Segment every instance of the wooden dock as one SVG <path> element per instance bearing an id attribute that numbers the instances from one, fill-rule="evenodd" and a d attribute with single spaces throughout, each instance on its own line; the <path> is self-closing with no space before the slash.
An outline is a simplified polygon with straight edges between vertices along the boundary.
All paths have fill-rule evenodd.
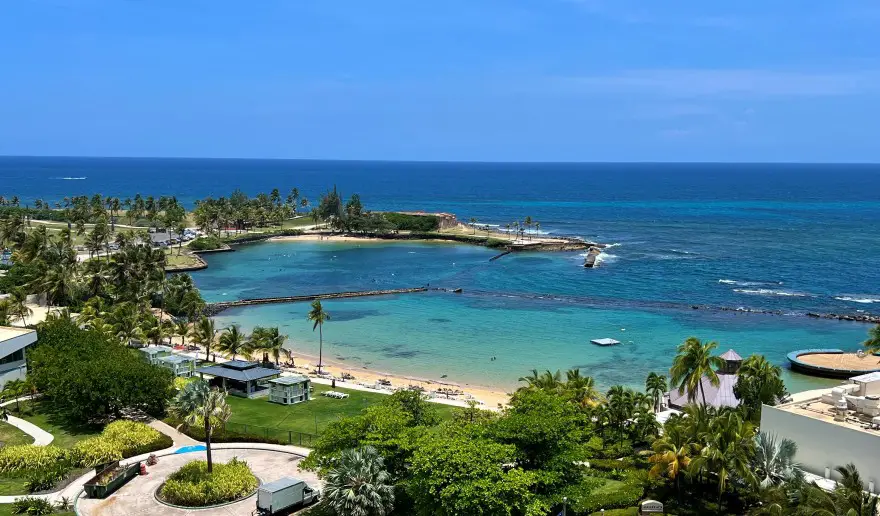
<path id="1" fill-rule="evenodd" d="M 426 287 L 419 287 L 415 288 L 389 289 L 383 290 L 361 291 L 353 291 L 315 294 L 309 295 L 247 299 L 225 302 L 210 303 L 206 305 L 205 313 L 209 316 L 216 315 L 225 310 L 230 308 L 268 304 L 290 303 L 328 299 L 339 299 L 363 297 L 427 292 L 429 289 Z"/>

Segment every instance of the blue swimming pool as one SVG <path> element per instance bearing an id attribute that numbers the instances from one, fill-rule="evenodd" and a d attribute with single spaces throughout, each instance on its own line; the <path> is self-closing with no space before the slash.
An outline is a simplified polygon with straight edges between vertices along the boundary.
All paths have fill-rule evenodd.
<path id="1" fill-rule="evenodd" d="M 206 451 L 206 445 L 192 445 L 188 446 L 182 447 L 175 452 L 175 454 L 180 454 L 193 452 Z"/>

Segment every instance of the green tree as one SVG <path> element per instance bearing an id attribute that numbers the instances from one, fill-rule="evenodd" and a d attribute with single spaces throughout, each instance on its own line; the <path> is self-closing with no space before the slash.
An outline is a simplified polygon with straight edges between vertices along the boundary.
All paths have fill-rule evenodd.
<path id="1" fill-rule="evenodd" d="M 761 489 L 779 485 L 794 480 L 799 480 L 803 479 L 803 473 L 795 459 L 797 451 L 797 446 L 795 442 L 786 438 L 779 440 L 774 436 L 764 432 L 759 432 L 755 439 L 755 451 L 752 461 L 752 470 L 759 481 Z"/>
<path id="2" fill-rule="evenodd" d="M 650 372 L 646 380 L 646 391 L 653 401 L 654 412 L 658 412 L 660 408 L 662 398 L 664 394 L 668 389 L 667 381 L 665 376 Z"/>
<path id="3" fill-rule="evenodd" d="M 735 396 L 741 400 L 741 405 L 746 411 L 747 417 L 756 423 L 760 420 L 761 408 L 762 404 L 773 406 L 788 395 L 783 381 L 781 377 L 782 369 L 778 366 L 771 364 L 763 355 L 753 355 L 744 360 L 738 372 L 738 377 L 734 389 Z"/>
<path id="4" fill-rule="evenodd" d="M 218 339 L 218 351 L 232 355 L 232 360 L 235 360 L 237 355 L 240 354 L 247 349 L 248 343 L 247 335 L 240 331 L 240 325 L 231 325 L 225 329 Z"/>
<path id="5" fill-rule="evenodd" d="M 723 360 L 719 357 L 712 355 L 712 351 L 719 345 L 715 342 L 703 343 L 695 337 L 690 337 L 678 347 L 678 353 L 674 360 L 671 370 L 671 385 L 678 389 L 679 394 L 687 390 L 690 403 L 695 401 L 698 390 L 701 396 L 703 404 L 706 404 L 705 394 L 702 384 L 702 380 L 705 376 L 712 386 L 720 386 L 720 381 L 716 373 L 715 369 L 723 365 Z"/>
<path id="6" fill-rule="evenodd" d="M 574 401 L 584 408 L 593 407 L 597 405 L 602 399 L 601 393 L 596 389 L 594 379 L 589 376 L 582 376 L 580 369 L 571 369 L 566 372 L 566 380 L 564 386 L 564 391 L 570 395 Z"/>
<path id="7" fill-rule="evenodd" d="M 393 508 L 395 498 L 390 476 L 384 467 L 384 461 L 375 448 L 368 446 L 362 448 L 346 450 L 338 458 L 334 466 L 325 477 L 325 504 L 336 516 L 387 516 Z"/>
<path id="8" fill-rule="evenodd" d="M 4 399 L 14 399 L 16 403 L 16 409 L 19 414 L 21 413 L 20 398 L 26 395 L 27 391 L 27 387 L 25 381 L 21 379 L 14 379 L 6 382 L 3 388 L 2 395 Z"/>
<path id="9" fill-rule="evenodd" d="M 277 367 L 280 362 L 280 358 L 283 353 L 285 342 L 288 336 L 280 335 L 278 327 L 271 327 L 269 328 L 255 328 L 252 336 L 253 344 L 252 348 L 256 351 L 261 351 L 266 355 L 271 355 Z M 264 356 L 265 361 L 268 357 Z"/>
<path id="10" fill-rule="evenodd" d="M 211 439 L 214 428 L 224 426 L 231 415 L 231 410 L 226 400 L 226 393 L 216 388 L 211 389 L 205 380 L 197 379 L 190 382 L 176 395 L 169 408 L 170 415 L 182 421 L 180 427 L 192 427 L 201 426 L 204 430 L 207 459 L 207 470 L 210 474 L 213 470 Z"/>
<path id="11" fill-rule="evenodd" d="M 411 479 L 407 484 L 408 493 L 415 503 L 415 514 L 422 516 L 487 516 L 521 514 L 548 514 L 534 493 L 538 480 L 538 475 L 515 466 L 510 468 L 505 465 L 517 463 L 518 453 L 515 445 L 497 443 L 491 440 L 441 432 L 430 434 L 420 442 L 412 458 L 410 467 Z"/>
<path id="12" fill-rule="evenodd" d="M 307 317 L 309 321 L 313 321 L 313 332 L 316 327 L 319 331 L 319 356 L 318 373 L 322 372 L 323 363 L 322 359 L 323 353 L 323 326 L 326 321 L 330 320 L 330 315 L 323 308 L 320 300 L 316 300 L 311 303 L 311 309 Z"/>
<path id="13" fill-rule="evenodd" d="M 680 477 L 686 473 L 694 455 L 699 452 L 699 445 L 694 442 L 684 426 L 675 422 L 667 423 L 664 427 L 664 432 L 662 437 L 654 441 L 652 448 L 654 453 L 648 458 L 652 466 L 648 474 L 653 477 L 665 477 L 675 482 L 676 493 L 680 493 Z"/>
<path id="14" fill-rule="evenodd" d="M 754 442 L 755 428 L 750 422 L 742 420 L 737 411 L 729 410 L 724 412 L 714 419 L 711 424 L 707 444 L 703 446 L 699 455 L 692 460 L 691 467 L 695 472 L 713 475 L 717 479 L 718 489 L 718 502 L 721 503 L 722 497 L 732 478 L 738 479 L 747 485 L 753 485 L 757 484 L 755 473 L 751 468 L 751 459 L 754 453 Z"/>
<path id="15" fill-rule="evenodd" d="M 845 466 L 834 468 L 841 477 L 834 490 L 829 492 L 819 487 L 814 483 L 804 488 L 796 514 L 822 516 L 880 516 L 880 507 L 877 496 L 864 491 L 864 484 L 858 471 L 852 463 Z"/>
<path id="16" fill-rule="evenodd" d="M 874 327 L 870 329 L 868 333 L 868 338 L 863 344 L 871 353 L 880 352 L 880 323 Z"/>
<path id="17" fill-rule="evenodd" d="M 75 421 L 89 421 L 121 416 L 123 410 L 140 410 L 155 416 L 161 415 L 172 392 L 172 373 L 167 369 L 151 365 L 135 351 L 122 346 L 112 338 L 96 330 L 83 330 L 69 320 L 61 318 L 42 323 L 38 329 L 39 345 L 28 351 L 30 363 L 28 377 L 56 410 Z"/>
<path id="18" fill-rule="evenodd" d="M 208 317 L 201 317 L 193 326 L 191 333 L 191 337 L 192 341 L 205 347 L 206 361 L 210 360 L 210 355 L 211 347 L 216 337 L 216 332 L 214 320 Z"/>

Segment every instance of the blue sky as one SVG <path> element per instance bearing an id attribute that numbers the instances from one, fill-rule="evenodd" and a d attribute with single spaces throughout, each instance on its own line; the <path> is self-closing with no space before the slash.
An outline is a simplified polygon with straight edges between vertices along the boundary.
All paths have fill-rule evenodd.
<path id="1" fill-rule="evenodd" d="M 875 0 L 650 1 L 604 0 L 238 0 L 8 0 L 0 6 L 0 155 L 174 156 L 434 160 L 545 161 L 880 161 L 880 4 Z"/>

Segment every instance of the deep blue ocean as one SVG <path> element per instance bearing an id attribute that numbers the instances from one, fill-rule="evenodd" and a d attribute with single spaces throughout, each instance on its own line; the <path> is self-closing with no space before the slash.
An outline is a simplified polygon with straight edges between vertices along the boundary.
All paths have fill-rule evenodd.
<path id="1" fill-rule="evenodd" d="M 208 257 L 210 268 L 193 276 L 208 300 L 386 287 L 437 286 L 464 289 L 464 295 L 434 294 L 327 303 L 334 318 L 324 331 L 331 358 L 361 366 L 472 383 L 511 386 L 529 369 L 581 367 L 605 386 L 615 383 L 639 385 L 648 371 L 667 369 L 676 345 L 690 335 L 713 340 L 744 355 L 758 352 L 783 365 L 786 351 L 811 347 L 855 348 L 865 336 L 868 325 L 805 318 L 804 311 L 880 313 L 880 165 L 415 163 L 172 159 L 0 158 L 0 196 L 19 196 L 24 203 L 98 192 L 108 196 L 173 195 L 187 204 L 207 195 L 228 195 L 235 187 L 252 194 L 276 187 L 285 192 L 295 186 L 312 201 L 335 184 L 344 195 L 359 193 L 367 208 L 453 212 L 461 219 L 502 225 L 531 216 L 544 232 L 579 236 L 610 244 L 598 269 L 584 270 L 580 253 L 516 254 L 490 263 L 491 250 L 461 245 L 404 243 L 268 243 L 242 247 L 235 253 Z M 314 353 L 317 340 L 305 318 L 306 306 L 293 304 L 241 309 L 222 313 L 221 324 L 278 325 L 291 337 L 293 349 Z M 693 304 L 778 310 L 787 315 L 762 315 L 689 309 Z M 789 372 L 787 379 L 793 391 L 820 383 Z M 610 336 L 626 343 L 616 348 L 595 348 L 588 340 Z"/>

